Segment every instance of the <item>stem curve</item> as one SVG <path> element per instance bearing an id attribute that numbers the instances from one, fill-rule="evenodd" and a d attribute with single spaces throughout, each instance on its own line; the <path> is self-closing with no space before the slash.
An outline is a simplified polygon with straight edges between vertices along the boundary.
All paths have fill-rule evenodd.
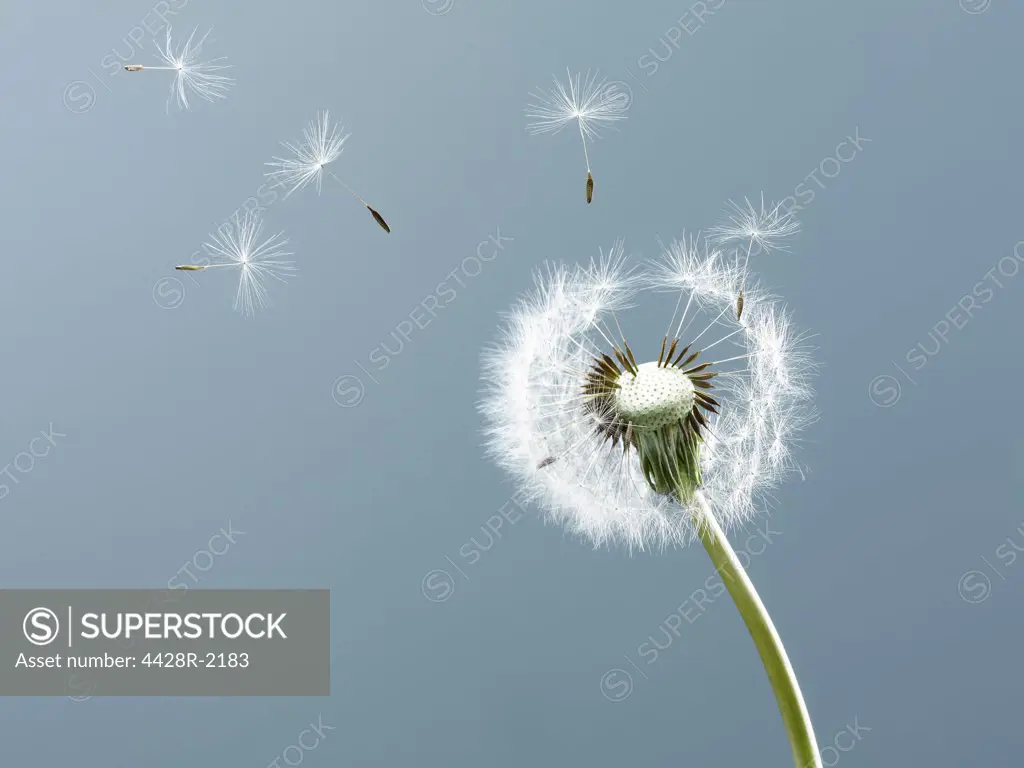
<path id="1" fill-rule="evenodd" d="M 788 736 L 796 768 L 822 768 L 812 724 L 792 666 L 788 658 L 779 635 L 767 611 L 703 494 L 699 490 L 693 495 L 704 518 L 698 523 L 699 537 L 727 588 L 748 629 L 767 672 Z"/>

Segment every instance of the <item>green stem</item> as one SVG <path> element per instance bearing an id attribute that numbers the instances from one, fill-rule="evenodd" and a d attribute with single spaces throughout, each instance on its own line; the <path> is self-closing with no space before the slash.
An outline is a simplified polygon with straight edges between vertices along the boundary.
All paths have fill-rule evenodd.
<path id="1" fill-rule="evenodd" d="M 767 611 L 702 493 L 698 490 L 694 496 L 704 516 L 699 527 L 700 537 L 716 569 L 720 573 L 751 635 L 766 670 L 782 716 L 793 754 L 796 768 L 822 768 L 811 721 L 794 672 L 779 636 Z"/>

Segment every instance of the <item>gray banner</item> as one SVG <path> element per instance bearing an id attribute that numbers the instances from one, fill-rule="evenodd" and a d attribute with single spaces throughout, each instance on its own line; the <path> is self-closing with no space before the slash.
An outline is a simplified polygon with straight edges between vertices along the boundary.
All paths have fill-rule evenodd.
<path id="1" fill-rule="evenodd" d="M 81 699 L 97 696 L 330 696 L 330 599 L 328 590 L 0 590 L 0 696 L 68 696 Z"/>

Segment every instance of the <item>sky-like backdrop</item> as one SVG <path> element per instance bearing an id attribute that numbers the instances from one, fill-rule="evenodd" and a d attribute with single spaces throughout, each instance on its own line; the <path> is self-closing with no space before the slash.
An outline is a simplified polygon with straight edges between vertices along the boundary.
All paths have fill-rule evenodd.
<path id="1" fill-rule="evenodd" d="M 330 698 L 7 698 L 0 705 L 4 765 L 158 768 L 287 765 L 446 768 L 544 766 L 789 766 L 792 760 L 771 690 L 742 620 L 727 597 L 692 607 L 713 566 L 700 546 L 654 554 L 595 548 L 548 524 L 535 507 L 488 534 L 516 488 L 481 452 L 480 353 L 543 262 L 585 263 L 620 237 L 639 262 L 673 238 L 718 224 L 728 199 L 794 200 L 802 230 L 789 251 L 761 258 L 755 269 L 814 339 L 817 420 L 799 451 L 805 475 L 780 487 L 771 511 L 733 536 L 795 664 L 827 766 L 1019 766 L 1022 741 L 1020 659 L 1024 573 L 1022 350 L 1024 319 L 1020 46 L 1024 6 L 1004 0 L 723 0 L 685 1 L 295 0 L 291 2 L 10 0 L 0 29 L 6 158 L 0 189 L 4 250 L 0 295 L 4 401 L 0 419 L 0 587 L 164 588 L 224 528 L 234 543 L 196 576 L 195 588 L 330 588 L 333 655 Z M 323 109 L 352 133 L 332 170 L 389 220 L 388 235 L 333 178 L 264 207 L 265 234 L 284 232 L 298 272 L 267 287 L 270 305 L 249 318 L 232 310 L 237 277 L 229 271 L 175 272 L 262 186 L 269 163 Z M 566 72 L 598 71 L 628 94 L 628 117 L 589 146 L 597 190 L 587 206 L 578 133 L 532 136 L 525 131 L 528 94 Z M 234 82 L 225 99 L 166 110 L 171 72 L 124 72 L 123 63 L 154 65 L 167 29 L 178 39 L 198 28 L 207 57 L 225 56 Z M 312 750 L 291 748 L 312 722 L 323 733 Z M 41 431 L 54 437 L 46 455 L 23 457 Z"/>

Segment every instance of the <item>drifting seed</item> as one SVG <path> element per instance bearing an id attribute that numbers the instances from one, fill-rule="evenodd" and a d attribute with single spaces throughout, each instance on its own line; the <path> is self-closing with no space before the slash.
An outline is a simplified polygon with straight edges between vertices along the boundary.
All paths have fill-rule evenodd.
<path id="1" fill-rule="evenodd" d="M 594 188 L 594 181 L 591 173 L 588 171 L 586 187 L 586 200 L 589 205 L 592 201 Z"/>
<path id="2" fill-rule="evenodd" d="M 537 469 L 542 469 L 556 462 L 556 457 L 550 456 L 541 461 L 537 466 Z"/>
<path id="3" fill-rule="evenodd" d="M 206 266 L 198 265 L 180 265 L 175 267 L 176 270 L 185 271 L 201 271 L 207 268 Z"/>
<path id="4" fill-rule="evenodd" d="M 744 306 L 744 297 L 742 289 L 739 293 L 737 300 L 737 318 L 738 322 L 741 319 Z"/>
<path id="5" fill-rule="evenodd" d="M 125 65 L 124 69 L 129 72 L 133 72 L 142 71 L 145 67 L 142 65 L 135 64 L 131 65 Z"/>
<path id="6" fill-rule="evenodd" d="M 377 222 L 386 232 L 390 233 L 391 231 L 389 226 L 381 215 L 374 209 L 367 204 L 367 208 Z"/>

